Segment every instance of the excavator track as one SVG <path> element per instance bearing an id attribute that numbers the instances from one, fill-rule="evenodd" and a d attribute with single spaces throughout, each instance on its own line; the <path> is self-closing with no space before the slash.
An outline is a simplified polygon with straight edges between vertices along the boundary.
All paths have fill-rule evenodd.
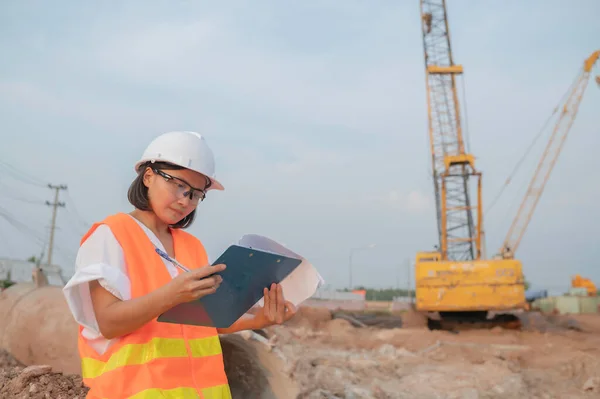
<path id="1" fill-rule="evenodd" d="M 523 327 L 521 319 L 518 315 L 511 313 L 507 313 L 495 314 L 490 318 L 486 312 L 440 312 L 437 316 L 433 315 L 427 317 L 427 327 L 431 330 L 456 331 L 461 331 L 475 329 L 491 329 L 496 327 L 500 327 L 504 329 L 519 330 Z"/>

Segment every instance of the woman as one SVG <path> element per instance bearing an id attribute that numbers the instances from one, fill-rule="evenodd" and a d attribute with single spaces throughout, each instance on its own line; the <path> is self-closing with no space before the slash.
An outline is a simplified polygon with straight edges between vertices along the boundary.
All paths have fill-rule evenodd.
<path id="1" fill-rule="evenodd" d="M 80 325 L 78 342 L 84 382 L 90 389 L 88 398 L 216 398 L 220 399 L 231 398 L 218 335 L 249 329 L 258 329 L 288 321 L 296 313 L 293 304 L 284 300 L 281 286 L 275 285 L 264 289 L 264 307 L 252 317 L 240 319 L 227 330 L 156 322 L 156 318 L 170 307 L 214 293 L 218 288 L 222 278 L 213 274 L 225 269 L 225 265 L 210 266 L 205 249 L 199 240 L 183 230 L 192 224 L 197 206 L 211 189 L 224 190 L 223 186 L 216 180 L 213 154 L 202 135 L 192 132 L 171 132 L 159 136 L 151 142 L 135 166 L 138 175 L 129 188 L 128 199 L 135 209 L 129 214 L 119 213 L 93 225 L 82 239 L 76 262 L 77 272 L 64 288 L 65 295 L 76 320 Z M 189 268 L 189 272 L 181 272 L 173 263 L 157 254 L 156 247 Z"/>

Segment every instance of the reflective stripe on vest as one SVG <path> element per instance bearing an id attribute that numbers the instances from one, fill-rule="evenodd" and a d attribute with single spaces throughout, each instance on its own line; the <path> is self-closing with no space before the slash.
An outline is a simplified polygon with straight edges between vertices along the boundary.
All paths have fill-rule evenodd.
<path id="1" fill-rule="evenodd" d="M 108 361 L 104 362 L 94 358 L 86 357 L 82 358 L 82 376 L 84 379 L 95 378 L 105 373 L 125 366 L 140 365 L 153 361 L 160 358 L 168 358 L 187 357 L 188 353 L 185 340 L 181 339 L 163 338 L 153 338 L 150 342 L 142 344 L 128 344 L 121 347 L 113 353 Z M 222 354 L 218 335 L 211 337 L 187 340 L 192 356 L 197 358 L 218 355 Z"/>
<path id="2" fill-rule="evenodd" d="M 187 399 L 198 398 L 198 392 L 193 388 L 183 387 L 168 390 L 154 389 L 148 389 L 126 399 Z M 223 385 L 204 389 L 201 390 L 203 399 L 232 399 L 228 385 Z"/>
<path id="3" fill-rule="evenodd" d="M 200 327 L 163 323 L 152 320 L 137 330 L 115 340 L 105 353 L 99 354 L 90 346 L 80 332 L 78 342 L 84 384 L 90 388 L 87 398 L 134 399 L 175 398 L 232 399 L 225 371 L 220 340 L 215 328 Z M 142 228 L 128 214 L 119 214 L 108 217 L 102 223 L 96 223 L 82 239 L 82 244 L 100 224 L 107 224 L 122 248 L 130 278 L 132 299 L 145 295 L 168 283 L 172 279 L 162 260 L 154 250 L 154 246 Z M 191 268 L 196 268 L 208 265 L 208 260 L 203 246 L 196 238 L 178 229 L 172 231 L 176 258 Z"/>
<path id="4" fill-rule="evenodd" d="M 199 399 L 199 394 L 195 388 L 187 387 L 180 387 L 166 390 L 155 388 L 147 389 L 125 399 Z M 222 385 L 200 390 L 203 399 L 232 399 L 229 386 L 227 385 Z M 106 399 L 110 398 L 102 398 Z"/>

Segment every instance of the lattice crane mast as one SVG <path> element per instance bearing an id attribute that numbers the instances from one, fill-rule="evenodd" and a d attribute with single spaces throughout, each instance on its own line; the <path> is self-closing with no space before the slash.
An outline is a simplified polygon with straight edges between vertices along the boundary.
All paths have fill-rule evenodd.
<path id="1" fill-rule="evenodd" d="M 465 151 L 459 101 L 457 93 L 456 75 L 462 74 L 463 66 L 454 64 L 451 48 L 445 0 L 420 0 L 422 18 L 428 113 L 428 124 L 438 228 L 440 260 L 472 260 L 481 258 L 482 226 L 481 189 L 481 173 L 476 170 L 473 156 Z M 469 186 L 474 177 L 477 181 L 477 197 L 474 205 Z"/>
<path id="2" fill-rule="evenodd" d="M 583 67 L 569 90 L 565 101 L 560 103 L 554 111 L 560 113 L 543 154 L 540 160 L 517 213 L 513 221 L 502 246 L 499 252 L 499 256 L 506 259 L 512 259 L 519 245 L 555 164 L 577 114 L 580 103 L 588 84 L 592 69 L 600 57 L 600 50 L 592 53 L 584 62 Z M 600 86 L 600 77 L 596 77 L 596 81 Z"/>

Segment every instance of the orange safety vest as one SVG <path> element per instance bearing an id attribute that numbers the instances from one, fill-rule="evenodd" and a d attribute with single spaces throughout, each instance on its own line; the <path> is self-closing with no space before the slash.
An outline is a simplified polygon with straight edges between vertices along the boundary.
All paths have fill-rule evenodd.
<path id="1" fill-rule="evenodd" d="M 232 399 L 225 371 L 221 346 L 216 328 L 200 327 L 157 322 L 155 318 L 134 332 L 121 337 L 103 354 L 98 354 L 81 335 L 83 327 L 79 327 L 78 347 L 82 362 L 82 375 L 84 384 L 90 388 L 87 398 L 118 399 L 198 398 L 205 399 Z M 122 247 L 130 278 L 132 299 L 145 295 L 169 282 L 172 278 L 152 243 L 143 230 L 129 215 L 121 213 L 107 217 L 104 221 L 94 224 L 82 239 L 82 244 L 100 224 L 107 224 Z M 172 229 L 175 252 L 178 260 L 189 267 L 194 268 L 208 265 L 208 259 L 204 247 L 197 238 L 179 229 Z"/>

